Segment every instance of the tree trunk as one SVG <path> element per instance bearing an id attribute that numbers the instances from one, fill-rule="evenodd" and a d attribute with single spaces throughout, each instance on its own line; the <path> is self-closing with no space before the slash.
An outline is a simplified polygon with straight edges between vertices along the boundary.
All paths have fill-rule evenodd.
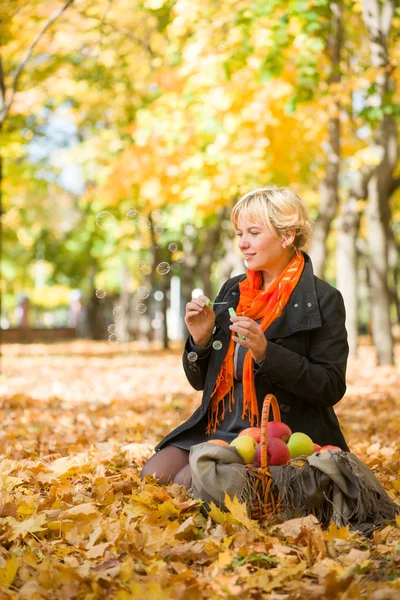
<path id="1" fill-rule="evenodd" d="M 392 273 L 393 279 L 391 291 L 391 297 L 395 307 L 396 315 L 396 320 L 397 324 L 400 324 L 400 296 L 399 298 L 400 272 L 399 274 L 400 268 L 399 260 L 400 254 L 400 247 L 396 243 L 395 237 L 391 231 L 388 243 L 389 243 L 389 266 Z"/>
<path id="2" fill-rule="evenodd" d="M 313 262 L 314 273 L 318 276 L 323 278 L 326 258 L 326 242 L 338 205 L 338 185 L 340 165 L 340 102 L 336 99 L 329 108 L 331 116 L 328 122 L 328 140 L 326 144 L 327 162 L 325 176 L 320 187 L 320 202 L 317 217 L 314 224 L 312 238 L 309 252 Z M 328 84 L 338 84 L 341 78 L 340 67 L 340 58 L 343 34 L 342 23 L 342 5 L 340 1 L 330 3 L 331 17 L 331 32 L 327 41 L 327 50 L 331 64 L 331 73 L 328 80 Z"/>
<path id="3" fill-rule="evenodd" d="M 372 174 L 371 168 L 363 167 L 354 174 L 354 178 L 347 201 L 343 205 L 339 220 L 336 251 L 337 265 L 336 269 L 337 275 L 337 286 L 343 295 L 346 311 L 346 327 L 348 332 L 350 356 L 354 358 L 357 354 L 358 320 L 358 296 L 357 273 L 357 248 L 356 244 L 360 221 L 360 213 L 357 201 L 366 199 L 368 182 Z"/>
<path id="4" fill-rule="evenodd" d="M 216 251 L 221 238 L 221 223 L 228 218 L 229 206 L 225 206 L 218 216 L 215 224 L 206 228 L 206 237 L 203 250 L 199 262 L 199 274 L 203 291 L 208 298 L 213 299 L 213 292 L 211 280 L 211 270 L 214 260 L 215 262 Z"/>
<path id="5" fill-rule="evenodd" d="M 397 128 L 391 112 L 394 106 L 387 102 L 394 90 L 394 84 L 390 77 L 391 67 L 388 55 L 388 39 L 391 30 L 396 0 L 387 0 L 384 4 L 377 0 L 362 0 L 363 18 L 368 32 L 372 66 L 377 70 L 375 94 L 382 112 L 381 120 L 375 132 L 375 143 L 380 159 L 368 184 L 368 194 L 369 198 L 367 211 L 368 235 L 370 250 L 370 266 L 373 340 L 376 346 L 379 365 L 394 365 L 393 341 L 390 314 L 390 296 L 387 277 L 388 269 L 388 243 L 390 216 L 389 198 L 393 181 L 393 174 L 397 164 L 398 151 Z"/>

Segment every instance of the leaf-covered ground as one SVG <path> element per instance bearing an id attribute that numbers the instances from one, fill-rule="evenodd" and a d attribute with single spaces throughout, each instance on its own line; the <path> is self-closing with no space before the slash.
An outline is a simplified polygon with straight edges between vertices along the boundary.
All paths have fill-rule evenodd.
<path id="1" fill-rule="evenodd" d="M 216 521 L 203 517 L 196 502 L 178 485 L 160 486 L 153 480 L 142 483 L 137 475 L 154 446 L 166 433 L 189 416 L 200 400 L 200 393 L 192 391 L 183 374 L 179 348 L 169 352 L 132 344 L 113 347 L 106 344 L 78 341 L 48 345 L 4 345 L 0 385 L 0 599 L 86 599 L 128 600 L 269 598 L 274 600 L 367 598 L 374 600 L 398 600 L 400 596 L 400 521 L 375 533 L 372 539 L 332 526 L 324 532 L 313 517 L 268 527 L 245 518 L 241 506 L 233 502 L 229 514 L 216 513 Z M 358 360 L 350 363 L 347 395 L 336 409 L 351 449 L 369 465 L 393 499 L 400 497 L 400 368 L 376 367 L 373 350 L 364 340 Z M 400 347 L 396 359 L 400 365 Z"/>

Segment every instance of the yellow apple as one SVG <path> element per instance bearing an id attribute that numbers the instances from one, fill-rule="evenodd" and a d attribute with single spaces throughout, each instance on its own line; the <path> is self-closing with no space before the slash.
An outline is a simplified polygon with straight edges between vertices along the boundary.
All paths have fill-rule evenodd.
<path id="1" fill-rule="evenodd" d="M 253 437 L 246 435 L 241 435 L 233 440 L 230 445 L 236 448 L 236 449 L 242 458 L 245 465 L 253 462 L 257 445 L 257 443 Z"/>
<path id="2" fill-rule="evenodd" d="M 307 435 L 301 432 L 294 432 L 290 437 L 287 443 L 287 445 L 290 451 L 291 458 L 295 458 L 301 456 L 309 456 L 314 453 L 314 444 L 311 438 Z"/>

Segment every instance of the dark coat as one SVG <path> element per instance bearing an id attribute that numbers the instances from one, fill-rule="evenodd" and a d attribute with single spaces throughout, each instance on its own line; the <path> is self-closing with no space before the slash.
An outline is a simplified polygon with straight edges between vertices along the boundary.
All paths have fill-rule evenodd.
<path id="1" fill-rule="evenodd" d="M 342 398 L 346 390 L 345 376 L 348 353 L 347 333 L 345 327 L 345 310 L 342 296 L 338 290 L 314 275 L 311 260 L 305 253 L 305 266 L 300 279 L 280 317 L 273 322 L 264 333 L 268 342 L 266 356 L 260 366 L 255 368 L 255 383 L 260 415 L 265 394 L 273 393 L 280 404 L 281 418 L 292 430 L 306 433 L 319 445 L 331 444 L 349 450 L 332 407 Z M 203 391 L 202 403 L 189 419 L 164 438 L 157 446 L 156 451 L 171 442 L 176 435 L 198 423 L 206 414 L 218 374 L 225 355 L 231 333 L 229 329 L 230 319 L 228 308 L 237 306 L 240 294 L 239 283 L 247 276 L 243 274 L 230 279 L 224 284 L 215 302 L 229 302 L 215 307 L 216 319 L 213 340 L 221 340 L 224 350 L 215 351 L 211 349 L 194 363 L 188 361 L 187 356 L 192 349 L 188 339 L 183 356 L 183 365 L 187 378 L 194 389 Z"/>

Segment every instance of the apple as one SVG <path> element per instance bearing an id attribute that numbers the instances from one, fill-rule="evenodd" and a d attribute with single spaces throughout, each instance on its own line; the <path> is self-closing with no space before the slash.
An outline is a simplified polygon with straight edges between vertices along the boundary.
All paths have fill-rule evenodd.
<path id="1" fill-rule="evenodd" d="M 314 444 L 314 452 L 317 452 L 321 450 L 321 446 L 319 444 L 315 443 Z"/>
<path id="2" fill-rule="evenodd" d="M 314 444 L 312 440 L 308 435 L 301 432 L 294 432 L 290 437 L 287 444 L 290 451 L 291 458 L 295 458 L 301 456 L 309 456 L 314 453 Z"/>
<path id="3" fill-rule="evenodd" d="M 279 438 L 286 443 L 292 434 L 291 429 L 285 423 L 278 421 L 268 421 L 268 438 Z"/>
<path id="4" fill-rule="evenodd" d="M 322 452 L 328 450 L 343 450 L 340 447 L 332 445 L 325 445 L 321 447 L 319 451 Z"/>
<path id="5" fill-rule="evenodd" d="M 243 435 L 237 437 L 232 441 L 230 445 L 236 448 L 236 449 L 242 458 L 245 465 L 253 462 L 257 445 L 257 443 L 253 437 L 247 435 Z"/>
<path id="6" fill-rule="evenodd" d="M 257 443 L 260 443 L 261 429 L 260 427 L 251 427 L 241 431 L 238 435 L 238 437 L 245 435 L 247 435 L 253 437 Z"/>
<path id="7" fill-rule="evenodd" d="M 291 458 L 289 449 L 287 445 L 281 439 L 277 438 L 268 438 L 267 444 L 268 466 L 277 466 L 287 464 Z M 258 444 L 255 455 L 254 459 L 256 463 L 261 464 L 261 444 Z"/>
<path id="8" fill-rule="evenodd" d="M 209 443 L 222 446 L 229 446 L 229 443 L 221 439 L 211 439 L 213 440 L 208 440 L 207 443 Z"/>

